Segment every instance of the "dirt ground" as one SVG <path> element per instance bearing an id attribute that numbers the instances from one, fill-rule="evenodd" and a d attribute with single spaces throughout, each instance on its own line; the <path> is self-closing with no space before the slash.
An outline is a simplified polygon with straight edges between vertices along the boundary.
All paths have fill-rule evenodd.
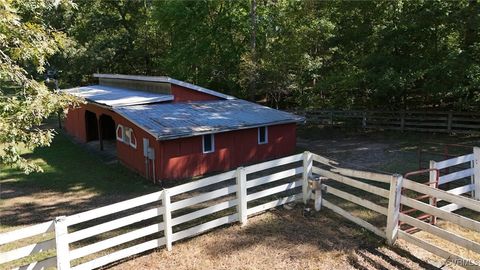
<path id="1" fill-rule="evenodd" d="M 302 216 L 302 208 L 298 207 L 291 210 L 279 208 L 251 218 L 245 227 L 235 224 L 174 244 L 171 252 L 162 249 L 110 267 L 115 270 L 138 269 L 298 269 L 436 269 L 443 264 L 444 260 L 437 258 L 432 259 L 429 253 L 421 254 L 414 250 L 414 256 L 401 242 L 399 247 L 389 247 L 385 245 L 383 240 L 355 225 L 337 216 L 327 209 L 307 218 Z"/>

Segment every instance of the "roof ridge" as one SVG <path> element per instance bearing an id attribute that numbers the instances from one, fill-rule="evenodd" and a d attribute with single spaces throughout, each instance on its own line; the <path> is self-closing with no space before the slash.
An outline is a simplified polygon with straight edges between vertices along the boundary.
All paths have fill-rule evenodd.
<path id="1" fill-rule="evenodd" d="M 136 75 L 114 74 L 95 73 L 92 75 L 96 78 L 117 79 L 141 81 L 158 82 L 169 83 L 181 86 L 196 91 L 208 94 L 225 99 L 229 100 L 233 99 L 237 99 L 236 97 L 224 94 L 220 92 L 216 91 L 203 87 L 194 84 L 179 80 L 166 76 L 156 76 Z"/>

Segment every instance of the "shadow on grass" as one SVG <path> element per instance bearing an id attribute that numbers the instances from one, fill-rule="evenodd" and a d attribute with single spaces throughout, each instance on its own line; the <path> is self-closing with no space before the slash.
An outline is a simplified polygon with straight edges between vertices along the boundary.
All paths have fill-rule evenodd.
<path id="1" fill-rule="evenodd" d="M 34 173 L 27 175 L 18 169 L 7 167 L 1 167 L 0 176 L 0 193 L 1 205 L 0 218 L 2 226 L 14 226 L 32 224 L 50 219 L 56 215 L 73 213 L 90 209 L 159 190 L 161 188 L 148 182 L 143 178 L 121 165 L 117 164 L 108 165 L 101 161 L 95 154 L 88 151 L 81 145 L 73 142 L 61 132 L 55 138 L 51 146 L 37 149 L 31 153 L 27 154 L 29 159 L 33 160 L 42 167 L 44 173 Z"/>

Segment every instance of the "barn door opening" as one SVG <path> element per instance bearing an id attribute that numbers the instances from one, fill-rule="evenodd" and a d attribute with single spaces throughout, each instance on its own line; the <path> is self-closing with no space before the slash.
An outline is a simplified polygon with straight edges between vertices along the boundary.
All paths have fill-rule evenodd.
<path id="1" fill-rule="evenodd" d="M 112 117 L 108 115 L 102 114 L 99 119 L 99 137 L 100 149 L 105 151 L 112 152 L 112 154 L 116 154 L 116 132 L 115 123 Z"/>
<path id="2" fill-rule="evenodd" d="M 94 141 L 99 139 L 98 134 L 99 134 L 98 130 L 98 126 L 96 114 L 90 111 L 86 110 L 85 113 L 85 117 L 86 137 L 86 142 Z"/>

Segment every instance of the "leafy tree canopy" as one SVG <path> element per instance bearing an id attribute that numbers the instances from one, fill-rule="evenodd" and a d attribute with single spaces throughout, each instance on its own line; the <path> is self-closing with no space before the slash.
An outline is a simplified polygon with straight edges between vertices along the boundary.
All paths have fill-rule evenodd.
<path id="1" fill-rule="evenodd" d="M 44 120 L 53 113 L 68 106 L 70 102 L 69 98 L 51 91 L 41 82 L 35 79 L 44 73 L 48 57 L 59 51 L 68 41 L 64 34 L 53 29 L 43 21 L 44 12 L 56 7 L 51 1 L 30 1 L 26 4 L 22 1 L 0 0 L 0 158 L 2 163 L 18 166 L 27 173 L 41 170 L 40 167 L 20 156 L 20 149 L 23 147 L 31 149 L 36 147 L 49 145 L 52 139 L 53 133 L 51 129 L 41 127 Z"/>

